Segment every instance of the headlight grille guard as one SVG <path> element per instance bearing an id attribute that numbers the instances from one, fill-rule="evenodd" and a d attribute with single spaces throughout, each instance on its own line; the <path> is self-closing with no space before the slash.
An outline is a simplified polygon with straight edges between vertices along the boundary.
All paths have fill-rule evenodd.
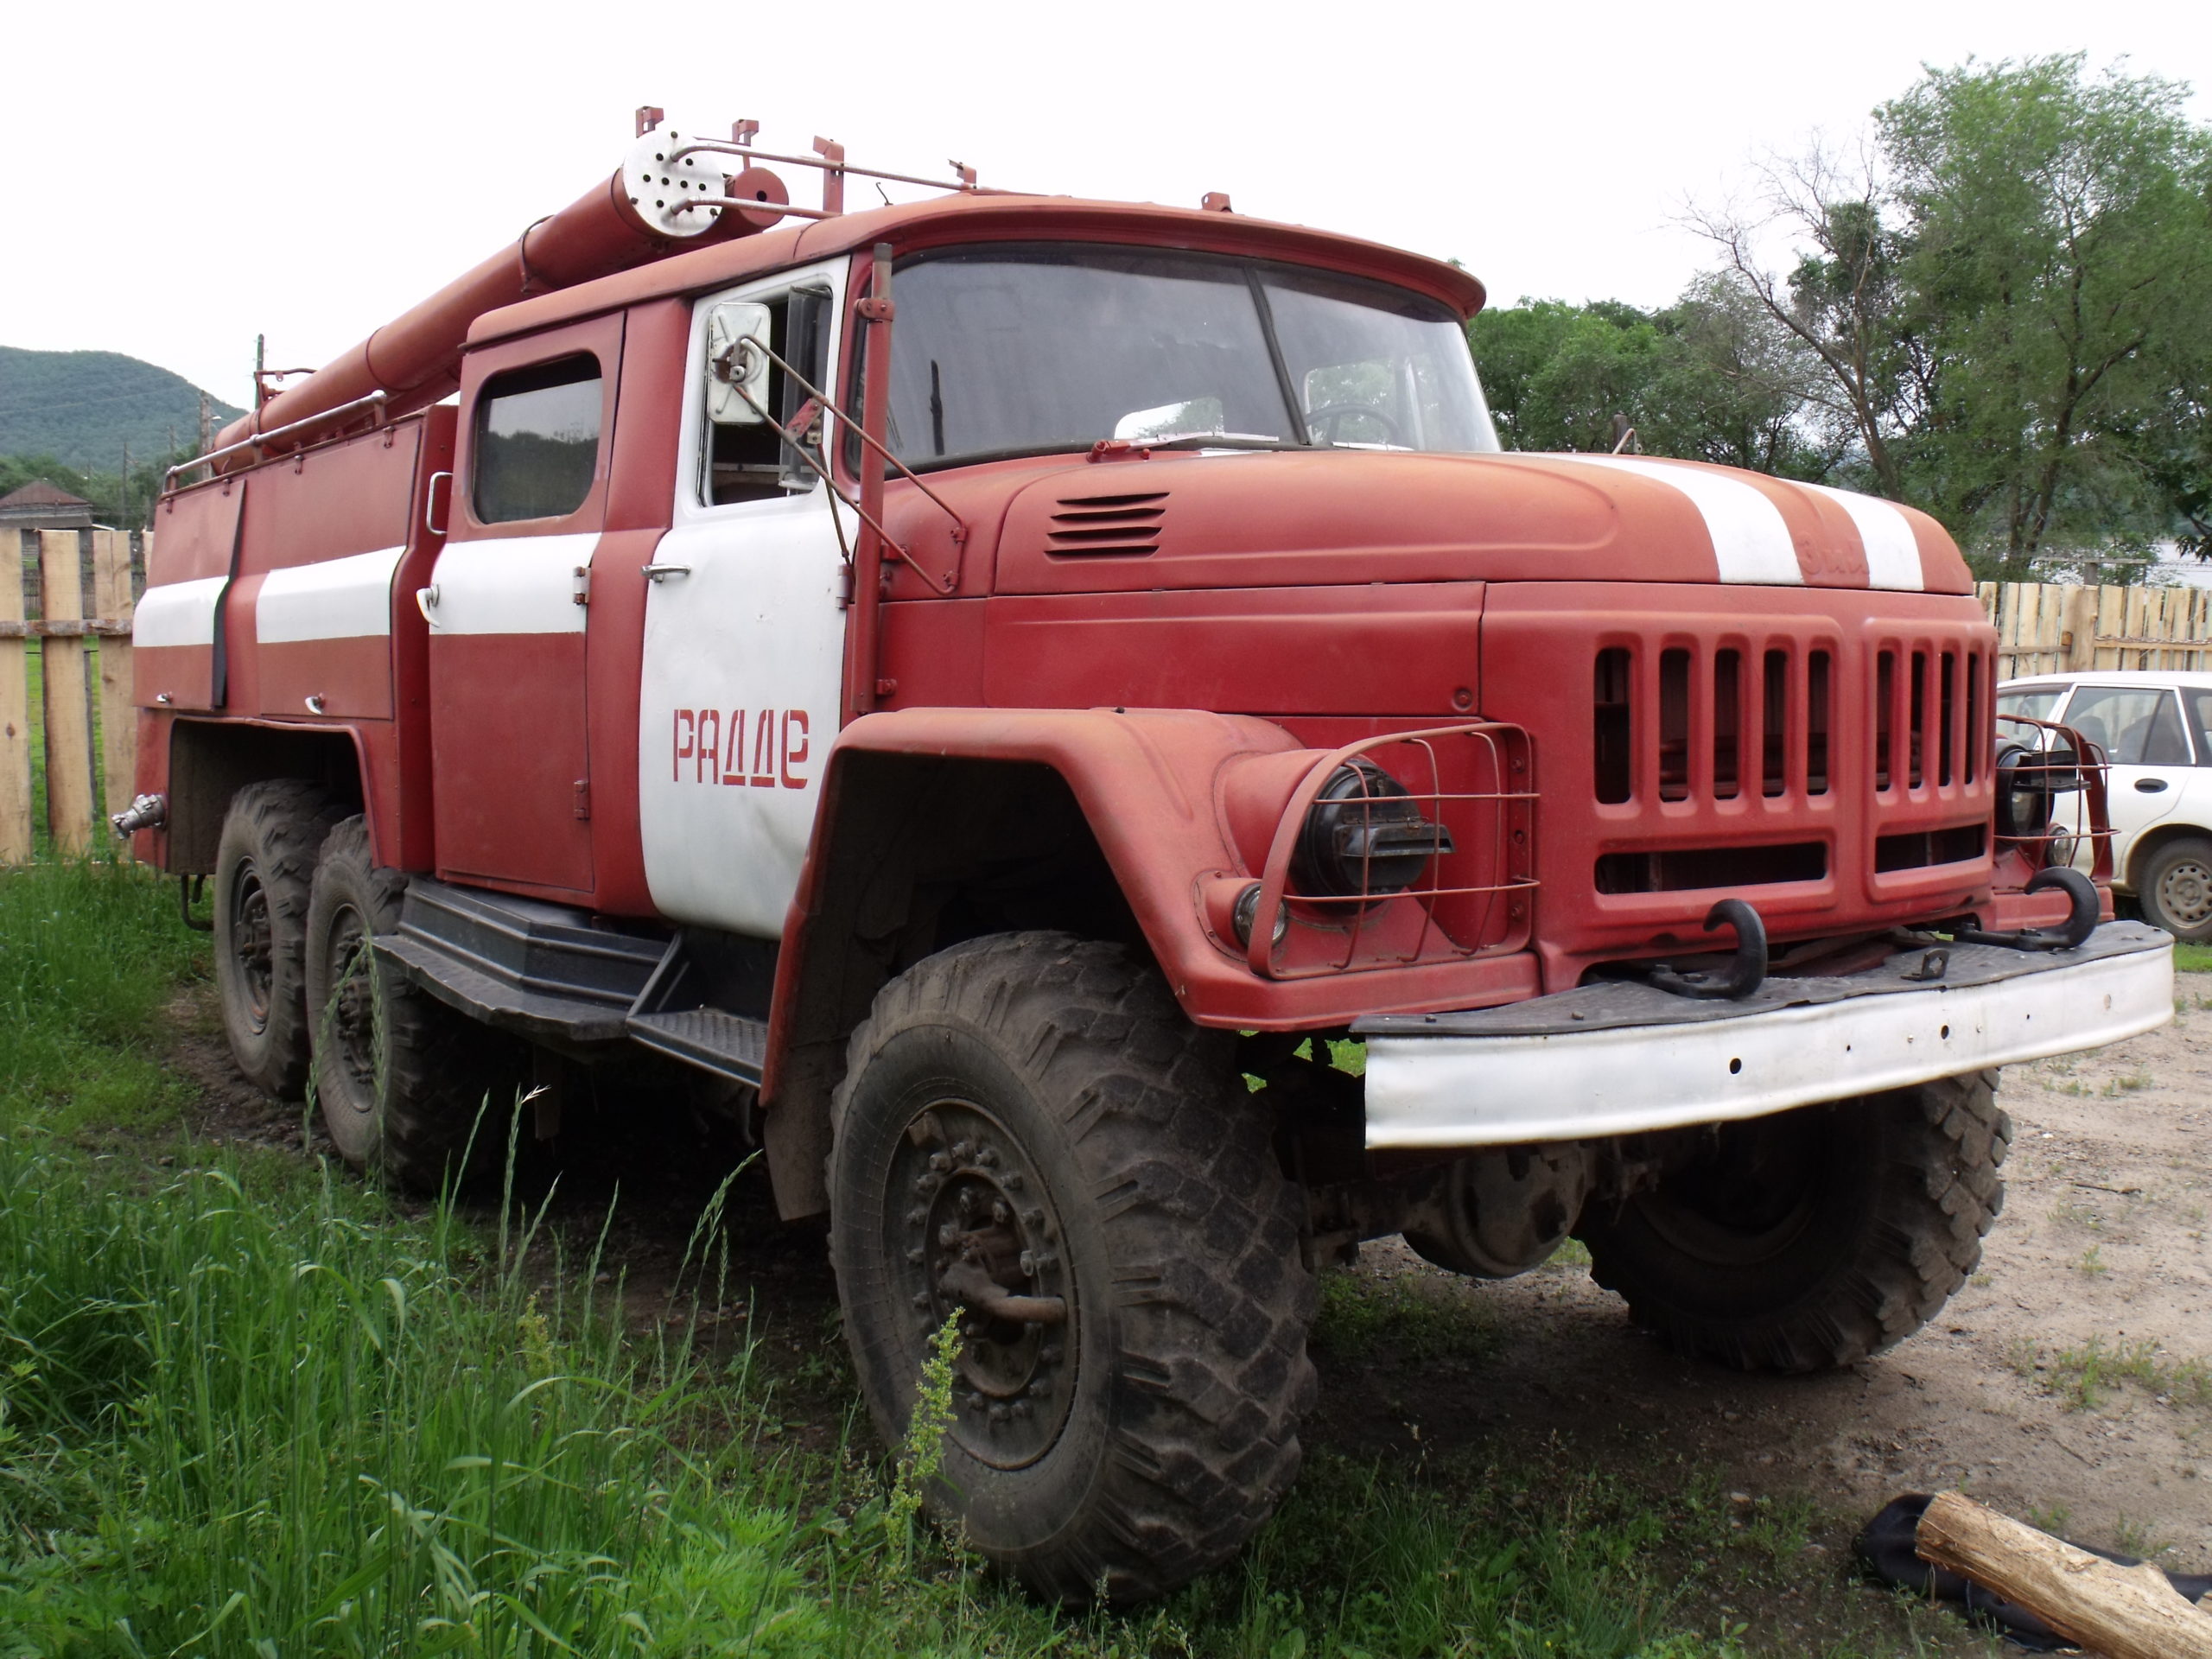
<path id="1" fill-rule="evenodd" d="M 1535 888 L 1535 784 L 1531 744 L 1523 728 L 1497 722 L 1477 721 L 1371 736 L 1324 754 L 1301 778 L 1276 825 L 1244 951 L 1254 974 L 1279 980 L 1465 960 L 1524 950 L 1529 938 Z M 1319 797 L 1338 769 L 1363 758 L 1383 769 L 1407 794 L 1346 797 L 1414 805 L 1449 838 L 1448 850 L 1429 859 L 1420 880 L 1400 890 L 1336 894 L 1301 892 L 1292 872 L 1300 836 Z M 1287 906 L 1292 924 L 1280 945 L 1274 939 L 1276 919 Z"/>
<path id="2" fill-rule="evenodd" d="M 2018 836 L 2003 834 L 2004 801 L 1999 800 L 1993 830 L 1996 887 L 2019 889 L 2027 878 L 2051 864 L 2072 864 L 2073 849 L 2086 841 L 2093 849 L 2092 867 L 2087 873 L 2098 887 L 2108 886 L 2113 874 L 2113 836 L 2107 809 L 2108 756 L 2073 728 L 2024 715 L 1997 715 L 1999 749 L 2008 734 L 2025 742 L 2029 735 L 2018 728 L 2037 728 L 2032 741 L 2044 754 L 2064 751 L 2073 757 L 2065 769 L 2075 781 L 2073 785 L 2050 791 L 2051 821 L 2035 834 Z M 2062 794 L 2074 795 L 2070 824 L 2058 821 L 2056 799 Z"/>

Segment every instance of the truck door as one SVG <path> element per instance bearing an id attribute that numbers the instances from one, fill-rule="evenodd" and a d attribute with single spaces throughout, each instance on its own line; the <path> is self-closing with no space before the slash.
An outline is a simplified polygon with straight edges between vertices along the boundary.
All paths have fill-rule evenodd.
<path id="1" fill-rule="evenodd" d="M 463 367 L 460 440 L 447 541 L 420 601 L 429 623 L 436 861 L 440 876 L 575 896 L 593 888 L 585 665 L 588 582 L 604 513 L 622 330 L 619 314 L 474 353 Z"/>
<path id="2" fill-rule="evenodd" d="M 715 331 L 716 308 L 735 302 L 766 305 L 772 349 L 821 387 L 833 362 L 845 263 L 842 260 L 702 298 L 693 311 L 672 526 L 649 566 L 640 705 L 639 801 L 645 876 L 655 908 L 670 918 L 779 938 L 810 839 L 827 750 L 837 730 L 845 620 L 840 527 L 849 545 L 856 525 L 771 425 L 710 422 L 709 357 L 729 343 Z M 782 422 L 807 417 L 805 394 L 772 367 L 757 397 Z"/>

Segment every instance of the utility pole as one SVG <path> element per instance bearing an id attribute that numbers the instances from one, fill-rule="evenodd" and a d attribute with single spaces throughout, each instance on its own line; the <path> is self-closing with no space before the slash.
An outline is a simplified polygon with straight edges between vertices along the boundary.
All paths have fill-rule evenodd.
<path id="1" fill-rule="evenodd" d="M 130 524 L 129 502 L 130 486 L 130 460 L 129 446 L 126 441 L 122 447 L 122 467 L 121 498 L 118 528 L 127 531 Z"/>
<path id="2" fill-rule="evenodd" d="M 204 389 L 199 392 L 199 437 L 198 454 L 205 454 L 211 446 L 213 433 L 211 397 Z"/>

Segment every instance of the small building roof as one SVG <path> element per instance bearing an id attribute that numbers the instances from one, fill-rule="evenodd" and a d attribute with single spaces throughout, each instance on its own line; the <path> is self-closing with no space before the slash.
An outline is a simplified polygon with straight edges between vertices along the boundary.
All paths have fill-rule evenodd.
<path id="1" fill-rule="evenodd" d="M 16 531 L 35 530 L 75 530 L 94 526 L 94 509 L 90 502 L 43 480 L 35 480 L 0 498 L 0 529 Z"/>
<path id="2" fill-rule="evenodd" d="M 88 507 L 91 504 L 86 499 L 63 490 L 44 480 L 32 480 L 0 498 L 0 508 Z"/>

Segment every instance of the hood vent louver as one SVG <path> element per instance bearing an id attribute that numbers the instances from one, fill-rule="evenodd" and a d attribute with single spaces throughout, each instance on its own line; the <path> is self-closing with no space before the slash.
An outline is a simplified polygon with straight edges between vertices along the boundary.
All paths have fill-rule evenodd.
<path id="1" fill-rule="evenodd" d="M 1053 556 L 1132 556 L 1148 555 L 1157 550 L 1167 497 L 1166 492 L 1063 498 L 1058 503 L 1046 535 L 1046 551 Z"/>

